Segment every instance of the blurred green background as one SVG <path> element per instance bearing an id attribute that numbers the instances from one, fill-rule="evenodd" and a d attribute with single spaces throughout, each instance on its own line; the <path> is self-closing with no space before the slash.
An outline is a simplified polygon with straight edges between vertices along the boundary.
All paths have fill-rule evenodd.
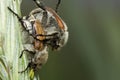
<path id="1" fill-rule="evenodd" d="M 69 29 L 69 35 L 70 33 L 69 39 L 67 45 L 57 52 L 52 52 L 52 50 L 49 54 L 49 58 L 47 63 L 40 71 L 40 76 L 41 80 L 120 80 L 120 0 L 62 0 L 62 2 L 59 8 L 58 13 L 63 19 L 67 24 Z M 23 0 L 23 2 L 21 6 L 22 14 L 23 15 L 28 15 L 30 11 L 36 7 L 32 0 Z M 46 5 L 51 6 L 49 7 L 55 8 L 55 6 L 57 2 L 57 0 L 44 0 Z"/>

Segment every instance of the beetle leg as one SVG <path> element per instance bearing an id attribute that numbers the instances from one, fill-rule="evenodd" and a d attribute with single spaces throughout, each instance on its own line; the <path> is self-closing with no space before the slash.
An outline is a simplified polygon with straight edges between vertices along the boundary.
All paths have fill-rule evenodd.
<path id="1" fill-rule="evenodd" d="M 30 31 L 26 30 L 23 24 L 22 18 L 10 8 L 8 6 L 8 10 L 12 12 L 18 19 L 21 24 L 26 31 L 28 32 Z M 30 34 L 32 37 L 36 39 L 37 38 L 33 36 L 35 35 Z"/>
<path id="2" fill-rule="evenodd" d="M 22 51 L 19 58 L 21 58 L 23 54 L 25 51 L 30 53 L 33 54 L 35 53 L 32 51 L 30 51 L 26 49 L 24 50 L 22 50 Z"/>
<path id="3" fill-rule="evenodd" d="M 40 8 L 44 10 L 42 19 L 41 23 L 42 21 L 43 26 L 46 26 L 47 20 L 47 15 L 48 17 L 47 12 L 45 6 L 43 2 L 38 0 L 33 0 L 39 8 Z"/>
<path id="4" fill-rule="evenodd" d="M 33 0 L 37 6 L 44 10 L 45 11 L 46 11 L 45 7 L 42 1 L 41 2 L 37 0 Z"/>
<path id="5" fill-rule="evenodd" d="M 31 61 L 30 63 L 28 63 L 27 67 L 23 70 L 18 72 L 18 73 L 22 73 L 28 70 L 28 69 L 31 65 Z"/>
<path id="6" fill-rule="evenodd" d="M 12 12 L 16 17 L 17 15 L 18 20 L 20 20 L 21 22 L 22 18 L 10 8 L 8 6 L 8 10 Z"/>
<path id="7" fill-rule="evenodd" d="M 24 29 L 22 18 L 10 8 L 8 7 L 7 7 L 9 11 L 10 11 L 16 16 L 23 27 Z"/>
<path id="8" fill-rule="evenodd" d="M 59 5 L 60 5 L 61 1 L 62 0 L 58 0 L 58 3 L 56 5 L 56 10 L 55 8 L 56 13 L 57 13 Z"/>

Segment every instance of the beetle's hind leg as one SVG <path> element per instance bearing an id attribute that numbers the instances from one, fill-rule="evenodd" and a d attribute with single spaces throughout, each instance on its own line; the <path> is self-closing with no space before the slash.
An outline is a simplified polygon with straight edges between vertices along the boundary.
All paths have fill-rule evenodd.
<path id="1" fill-rule="evenodd" d="M 22 73 L 28 70 L 29 67 L 30 69 L 32 62 L 32 56 L 30 60 L 30 61 L 27 66 L 24 70 L 18 72 L 18 73 Z M 35 54 L 35 52 L 27 50 L 27 49 L 23 50 L 22 51 L 19 58 L 21 58 L 25 51 L 26 52 L 27 52 L 31 54 Z"/>
<path id="2" fill-rule="evenodd" d="M 22 73 L 28 70 L 29 67 L 30 69 L 31 63 L 28 63 L 27 67 L 23 70 L 18 72 L 18 73 Z"/>

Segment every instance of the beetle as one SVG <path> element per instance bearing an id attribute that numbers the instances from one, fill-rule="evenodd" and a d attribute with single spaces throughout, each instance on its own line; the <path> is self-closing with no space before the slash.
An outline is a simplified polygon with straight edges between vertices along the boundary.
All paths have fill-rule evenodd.
<path id="1" fill-rule="evenodd" d="M 22 72 L 26 71 L 29 67 L 33 68 L 34 70 L 36 69 L 38 64 L 41 65 L 47 61 L 48 55 L 48 48 L 51 47 L 53 51 L 54 50 L 58 50 L 66 44 L 68 39 L 68 32 L 66 23 L 65 23 L 57 13 L 57 10 L 59 5 L 61 1 L 62 0 L 59 0 L 57 6 L 56 5 L 56 10 L 53 10 L 52 8 L 45 6 L 43 2 L 41 0 L 40 2 L 37 0 L 33 0 L 38 7 L 37 9 L 32 10 L 28 16 L 22 17 L 22 18 L 11 9 L 8 7 L 9 10 L 16 16 L 26 32 L 28 33 L 29 40 L 31 40 L 31 38 L 30 38 L 31 35 L 32 37 L 32 40 L 31 43 L 29 43 L 25 44 L 25 48 L 22 52 L 20 56 L 21 59 L 21 55 L 22 57 L 24 51 L 26 51 L 32 54 L 33 56 L 32 55 L 31 60 L 28 65 L 28 67 L 24 70 L 20 72 Z M 45 57 L 46 56 L 47 57 L 41 58 L 41 57 L 43 53 Z"/>

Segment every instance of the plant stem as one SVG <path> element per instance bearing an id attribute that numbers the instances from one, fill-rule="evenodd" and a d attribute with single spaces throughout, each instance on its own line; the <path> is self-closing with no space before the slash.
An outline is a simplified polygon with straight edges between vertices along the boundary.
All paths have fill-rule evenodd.
<path id="1" fill-rule="evenodd" d="M 0 79 L 5 80 L 29 80 L 28 76 L 25 76 L 28 74 L 19 74 L 18 71 L 24 69 L 26 65 L 26 61 L 24 56 L 22 59 L 19 59 L 19 55 L 20 55 L 22 49 L 21 32 L 20 26 L 21 26 L 19 22 L 16 17 L 17 16 L 15 16 L 6 8 L 9 7 L 15 12 L 20 15 L 20 5 L 22 0 L 1 0 L 0 3 L 0 19 L 1 17 L 0 24 Z"/>

